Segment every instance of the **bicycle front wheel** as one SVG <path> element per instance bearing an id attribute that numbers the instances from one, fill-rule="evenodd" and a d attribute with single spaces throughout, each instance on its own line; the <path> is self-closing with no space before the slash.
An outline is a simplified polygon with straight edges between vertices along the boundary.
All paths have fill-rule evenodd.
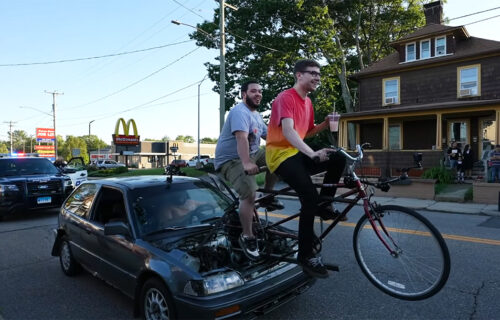
<path id="1" fill-rule="evenodd" d="M 366 215 L 362 216 L 354 229 L 353 242 L 356 259 L 363 272 L 374 285 L 384 292 L 394 297 L 405 300 L 420 300 L 428 298 L 440 291 L 447 281 L 450 270 L 450 258 L 448 249 L 439 231 L 424 217 L 413 210 L 398 206 L 389 205 L 379 207 L 376 213 L 372 214 L 374 221 L 374 228 Z M 387 246 L 377 237 L 377 230 Z"/>

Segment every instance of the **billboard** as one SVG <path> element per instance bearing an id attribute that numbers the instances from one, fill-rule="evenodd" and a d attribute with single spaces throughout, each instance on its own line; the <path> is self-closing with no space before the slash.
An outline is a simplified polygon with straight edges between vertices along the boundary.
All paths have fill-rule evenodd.
<path id="1" fill-rule="evenodd" d="M 53 141 L 55 138 L 55 130 L 52 128 L 36 128 L 36 137 L 37 141 Z"/>

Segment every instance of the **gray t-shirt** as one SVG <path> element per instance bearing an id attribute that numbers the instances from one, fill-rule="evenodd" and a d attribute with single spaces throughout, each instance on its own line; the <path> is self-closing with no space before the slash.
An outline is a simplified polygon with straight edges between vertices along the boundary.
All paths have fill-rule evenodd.
<path id="1" fill-rule="evenodd" d="M 261 115 L 256 111 L 250 111 L 246 105 L 242 102 L 232 108 L 229 113 L 222 129 L 222 131 L 218 140 L 215 152 L 215 170 L 219 169 L 221 165 L 228 161 L 239 158 L 237 151 L 237 143 L 235 135 L 235 131 L 243 131 L 248 133 L 249 148 L 250 155 L 258 151 L 261 137 L 265 139 L 267 136 L 267 127 L 263 121 Z"/>

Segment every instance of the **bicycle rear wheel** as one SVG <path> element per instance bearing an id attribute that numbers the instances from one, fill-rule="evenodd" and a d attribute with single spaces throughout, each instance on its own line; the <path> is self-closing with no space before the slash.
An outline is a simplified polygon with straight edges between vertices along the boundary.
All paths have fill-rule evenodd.
<path id="1" fill-rule="evenodd" d="M 378 237 L 369 220 L 365 215 L 361 217 L 356 226 L 353 236 L 353 242 L 356 259 L 363 272 L 374 285 L 384 292 L 394 297 L 405 300 L 420 300 L 428 298 L 440 291 L 447 281 L 450 270 L 450 258 L 448 249 L 439 231 L 424 217 L 413 210 L 403 207 L 391 205 L 378 207 L 377 213 L 373 214 L 374 225 L 393 253 L 393 255 Z"/>

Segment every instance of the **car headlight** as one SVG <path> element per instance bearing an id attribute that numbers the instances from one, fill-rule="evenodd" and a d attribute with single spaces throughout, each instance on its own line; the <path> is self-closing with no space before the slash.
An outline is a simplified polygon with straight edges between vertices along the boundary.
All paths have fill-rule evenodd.
<path id="1" fill-rule="evenodd" d="M 71 179 L 66 180 L 64 182 L 64 186 L 67 187 L 72 185 L 72 183 Z"/>
<path id="2" fill-rule="evenodd" d="M 0 196 L 2 196 L 6 194 L 8 192 L 18 192 L 19 190 L 18 186 L 13 184 L 0 184 Z"/>
<path id="3" fill-rule="evenodd" d="M 203 280 L 191 280 L 185 285 L 184 289 L 184 293 L 189 295 L 196 296 L 204 296 L 232 289 L 233 288 L 241 286 L 245 283 L 237 272 L 232 271 L 232 272 L 221 273 L 214 275 L 205 277 Z"/>

